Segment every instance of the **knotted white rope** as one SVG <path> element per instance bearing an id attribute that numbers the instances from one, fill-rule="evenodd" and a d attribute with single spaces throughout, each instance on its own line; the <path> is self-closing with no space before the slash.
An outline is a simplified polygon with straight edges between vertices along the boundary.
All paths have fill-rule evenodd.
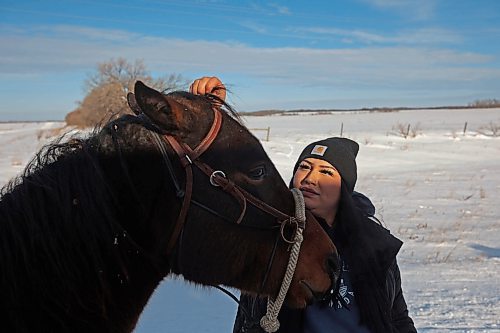
<path id="1" fill-rule="evenodd" d="M 298 226 L 295 233 L 289 260 L 286 271 L 279 293 L 275 300 L 268 298 L 267 308 L 267 312 L 265 316 L 261 318 L 260 325 L 266 332 L 271 333 L 275 332 L 279 329 L 280 324 L 277 318 L 282 305 L 292 280 L 298 260 L 301 244 L 303 240 L 303 228 L 300 226 L 305 226 L 305 208 L 304 199 L 301 191 L 294 188 L 292 192 L 295 202 L 295 216 L 298 221 Z"/>

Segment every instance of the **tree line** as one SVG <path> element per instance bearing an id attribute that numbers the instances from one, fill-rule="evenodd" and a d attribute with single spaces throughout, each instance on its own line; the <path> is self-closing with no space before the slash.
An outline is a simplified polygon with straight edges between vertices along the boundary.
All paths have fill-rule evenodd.
<path id="1" fill-rule="evenodd" d="M 480 99 L 482 100 L 477 100 L 471 103 L 469 103 L 469 106 L 474 107 L 484 108 L 491 107 L 500 107 L 500 100 L 496 99 Z"/>

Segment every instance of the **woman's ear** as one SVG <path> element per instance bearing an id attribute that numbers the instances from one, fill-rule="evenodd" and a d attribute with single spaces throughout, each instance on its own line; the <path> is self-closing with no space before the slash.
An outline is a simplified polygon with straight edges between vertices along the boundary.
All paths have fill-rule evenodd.
<path id="1" fill-rule="evenodd" d="M 156 126 L 168 133 L 171 133 L 176 131 L 183 127 L 183 116 L 184 108 L 182 105 L 171 98 L 169 98 L 158 91 L 147 86 L 142 81 L 137 81 L 134 88 L 135 96 L 133 99 L 136 103 L 140 111 L 147 115 Z"/>

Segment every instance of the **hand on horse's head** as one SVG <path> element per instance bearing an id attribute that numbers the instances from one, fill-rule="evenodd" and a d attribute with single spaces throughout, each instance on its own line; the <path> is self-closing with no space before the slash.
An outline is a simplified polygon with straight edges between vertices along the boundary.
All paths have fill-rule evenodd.
<path id="1" fill-rule="evenodd" d="M 224 85 L 219 78 L 215 77 L 201 77 L 201 78 L 194 80 L 190 86 L 189 91 L 194 94 L 199 95 L 213 94 L 219 98 L 223 101 L 225 101 L 226 95 L 226 89 Z"/>

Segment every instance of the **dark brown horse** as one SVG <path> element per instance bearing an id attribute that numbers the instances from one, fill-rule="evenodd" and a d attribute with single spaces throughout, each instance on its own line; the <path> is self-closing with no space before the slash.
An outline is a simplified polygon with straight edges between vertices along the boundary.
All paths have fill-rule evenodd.
<path id="1" fill-rule="evenodd" d="M 281 236 L 290 237 L 294 223 L 288 223 L 249 203 L 244 212 L 241 198 L 233 195 L 237 186 L 268 205 L 288 215 L 293 215 L 294 205 L 291 193 L 259 143 L 230 111 L 221 112 L 221 128 L 203 153 L 196 159 L 217 170 L 222 170 L 229 181 L 222 188 L 211 184 L 209 176 L 193 165 L 192 194 L 181 229 L 177 226 L 187 188 L 186 158 L 179 157 L 163 137 L 168 135 L 179 143 L 195 149 L 204 140 L 214 123 L 215 112 L 210 99 L 181 92 L 164 95 L 137 82 L 134 94 L 142 116 L 125 116 L 110 122 L 86 138 L 76 138 L 49 145 L 38 153 L 22 174 L 3 188 L 0 203 L 0 311 L 2 332 L 131 332 L 149 298 L 160 281 L 169 274 L 178 274 L 195 283 L 210 285 L 220 284 L 263 295 L 276 295 L 283 277 L 289 254 Z M 314 293 L 323 293 L 331 286 L 331 257 L 336 250 L 316 221 L 307 221 L 304 240 L 295 275 L 286 300 L 291 306 L 303 306 L 312 299 Z"/>

